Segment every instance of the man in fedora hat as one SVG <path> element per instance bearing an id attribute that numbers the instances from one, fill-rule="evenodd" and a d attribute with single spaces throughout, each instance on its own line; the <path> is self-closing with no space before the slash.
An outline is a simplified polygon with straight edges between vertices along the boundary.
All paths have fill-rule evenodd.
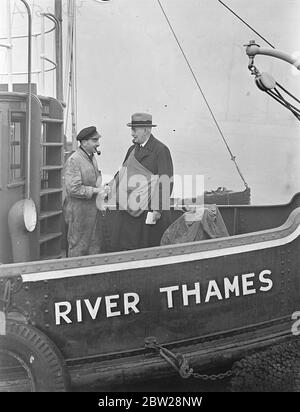
<path id="1" fill-rule="evenodd" d="M 102 193 L 101 182 L 101 173 L 94 155 L 97 151 L 101 137 L 94 126 L 90 126 L 81 130 L 77 137 L 77 141 L 81 143 L 78 148 L 68 159 L 65 166 L 64 174 L 64 178 L 66 190 L 66 198 L 64 204 L 64 214 L 68 229 L 67 237 L 68 241 L 68 256 L 71 257 L 101 253 L 101 240 L 99 226 L 99 222 L 100 214 L 96 206 L 96 197 L 98 193 Z"/>
<path id="2" fill-rule="evenodd" d="M 114 250 L 128 250 L 160 245 L 160 240 L 165 230 L 170 224 L 169 201 L 173 186 L 173 164 L 170 152 L 167 146 L 152 135 L 152 128 L 158 126 L 152 123 L 152 115 L 145 113 L 134 113 L 131 118 L 131 122 L 126 125 L 131 128 L 132 140 L 133 144 L 128 150 L 121 170 L 116 176 L 115 182 L 117 187 L 121 188 L 118 193 L 117 203 L 119 207 L 114 224 L 112 235 L 112 245 Z M 121 206 L 120 196 L 120 192 L 122 188 L 122 179 L 126 181 L 127 201 L 127 207 Z M 135 210 L 130 203 L 130 199 L 135 192 L 139 194 L 134 199 L 138 206 Z M 165 177 L 167 184 L 164 188 L 158 180 Z M 132 178 L 134 188 L 130 187 L 129 178 Z M 162 198 L 167 198 L 166 204 L 162 204 Z M 155 184 L 150 186 L 155 180 Z M 144 203 L 140 200 L 144 198 Z"/>

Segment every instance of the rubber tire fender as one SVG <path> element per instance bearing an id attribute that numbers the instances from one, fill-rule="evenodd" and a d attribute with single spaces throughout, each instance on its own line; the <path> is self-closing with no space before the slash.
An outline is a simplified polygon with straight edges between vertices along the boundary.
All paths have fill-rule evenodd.
<path id="1" fill-rule="evenodd" d="M 7 321 L 6 326 L 6 334 L 0 336 L 0 352 L 8 354 L 13 355 L 22 360 L 29 370 L 33 380 L 33 387 L 35 392 L 63 392 L 67 391 L 69 384 L 69 379 L 65 362 L 60 352 L 56 346 L 46 335 L 36 328 L 30 325 L 14 321 Z"/>

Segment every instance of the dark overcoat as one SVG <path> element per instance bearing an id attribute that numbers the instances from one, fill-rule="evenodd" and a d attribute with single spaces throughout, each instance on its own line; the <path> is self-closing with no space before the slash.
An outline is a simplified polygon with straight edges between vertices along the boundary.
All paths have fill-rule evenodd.
<path id="1" fill-rule="evenodd" d="M 145 211 L 138 217 L 131 216 L 127 211 L 121 210 L 117 212 L 113 226 L 112 235 L 112 247 L 114 251 L 136 249 L 155 246 L 159 245 L 162 236 L 167 227 L 171 224 L 170 215 L 170 211 L 159 208 L 161 213 L 161 217 L 155 225 L 145 225 L 147 211 Z M 138 161 L 153 174 L 159 176 L 166 175 L 170 178 L 173 177 L 173 164 L 170 152 L 167 146 L 151 135 L 145 146 L 136 151 L 135 156 Z M 125 162 L 131 153 L 137 147 L 133 144 L 129 149 L 123 162 Z M 171 182 L 169 195 L 171 195 L 173 184 Z"/>

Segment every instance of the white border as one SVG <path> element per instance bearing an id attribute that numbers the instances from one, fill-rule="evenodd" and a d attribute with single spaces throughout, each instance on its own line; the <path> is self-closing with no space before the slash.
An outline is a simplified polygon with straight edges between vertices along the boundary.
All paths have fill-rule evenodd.
<path id="1" fill-rule="evenodd" d="M 143 268 L 154 267 L 194 261 L 199 260 L 231 255 L 266 249 L 281 246 L 289 243 L 296 239 L 300 234 L 300 225 L 298 225 L 294 232 L 282 238 L 259 242 L 251 244 L 241 245 L 224 248 L 205 251 L 194 252 L 187 254 L 180 255 L 138 260 L 136 261 L 121 262 L 76 268 L 66 269 L 25 274 L 21 275 L 23 282 L 34 282 L 46 280 L 50 280 L 82 276 L 112 272 Z"/>

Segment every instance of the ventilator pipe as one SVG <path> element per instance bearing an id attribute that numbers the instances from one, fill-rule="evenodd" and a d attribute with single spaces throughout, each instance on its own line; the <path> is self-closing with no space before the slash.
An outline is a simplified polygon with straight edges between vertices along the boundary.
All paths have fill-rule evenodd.
<path id="1" fill-rule="evenodd" d="M 292 56 L 284 52 L 278 50 L 262 48 L 258 45 L 256 44 L 254 40 L 250 40 L 250 41 L 246 48 L 246 52 L 249 57 L 252 58 L 257 55 L 264 55 L 273 57 L 287 62 L 291 64 L 299 70 L 300 70 L 300 64 L 299 59 L 295 58 Z"/>
<path id="2" fill-rule="evenodd" d="M 11 240 L 13 256 L 13 262 L 15 263 L 29 261 L 31 260 L 30 255 L 30 238 L 29 233 L 34 231 L 36 224 L 36 209 L 34 203 L 31 199 L 24 199 L 15 203 L 11 208 L 8 215 L 8 223 Z"/>

